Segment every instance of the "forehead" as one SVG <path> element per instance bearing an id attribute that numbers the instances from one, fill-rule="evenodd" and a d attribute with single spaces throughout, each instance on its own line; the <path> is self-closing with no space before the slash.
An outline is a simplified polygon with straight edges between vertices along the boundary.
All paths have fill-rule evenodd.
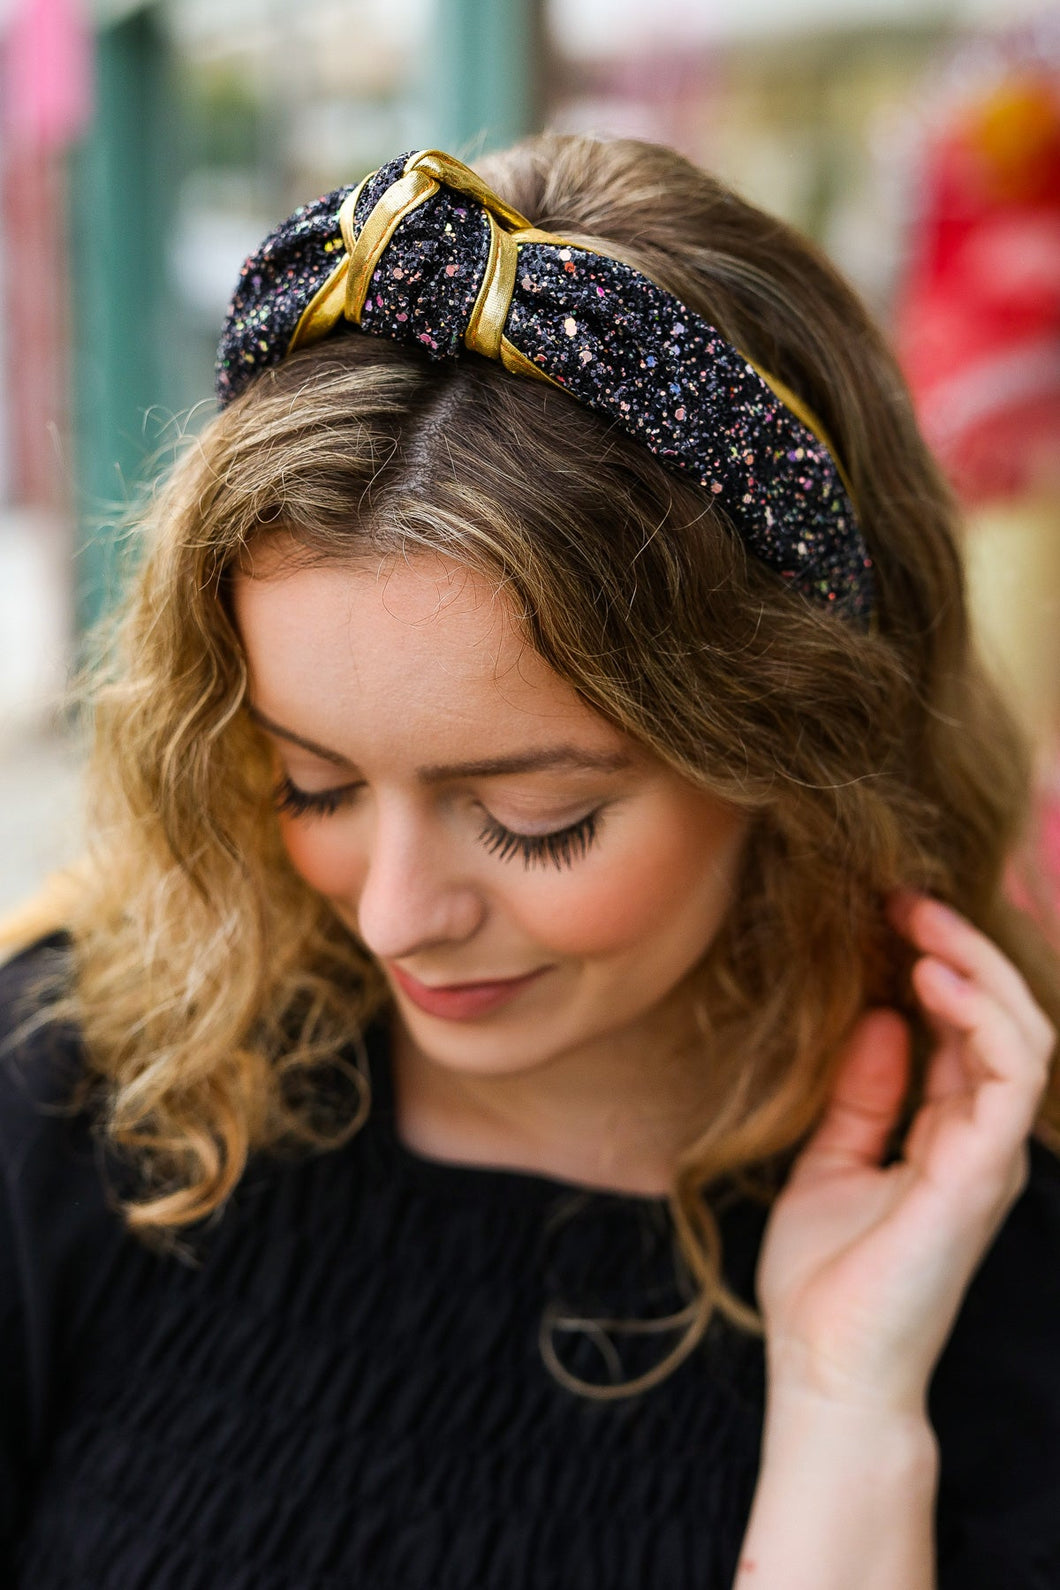
<path id="1" fill-rule="evenodd" d="M 625 737 L 584 703 L 525 640 L 507 596 L 488 578 L 444 556 L 424 553 L 305 566 L 274 546 L 264 548 L 233 581 L 234 612 L 248 661 L 251 700 L 276 721 L 317 738 L 361 732 L 389 742 L 411 734 L 453 747 L 454 736 L 474 755 L 498 754 L 497 735 L 508 749 L 576 732 L 580 743 L 607 750 L 625 742 Z"/>

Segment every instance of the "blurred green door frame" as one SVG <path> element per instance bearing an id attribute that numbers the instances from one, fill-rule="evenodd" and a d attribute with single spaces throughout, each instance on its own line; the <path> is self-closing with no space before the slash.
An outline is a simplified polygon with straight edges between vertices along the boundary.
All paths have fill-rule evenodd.
<path id="1" fill-rule="evenodd" d="M 172 204 L 171 99 L 168 90 L 167 47 L 154 9 L 141 7 L 100 28 L 96 35 L 96 107 L 92 128 L 73 159 L 71 175 L 71 263 L 74 333 L 74 400 L 80 537 L 76 576 L 76 616 L 81 632 L 104 612 L 115 596 L 116 521 L 143 477 L 145 458 L 157 441 L 147 418 L 173 397 L 166 360 L 166 267 L 167 217 Z"/>
<path id="2" fill-rule="evenodd" d="M 541 70 L 544 30 L 542 0 L 435 0 L 435 20 L 430 58 L 423 63 L 424 82 L 434 85 L 438 144 L 452 154 L 472 159 L 478 153 L 501 147 L 537 129 L 541 108 Z"/>

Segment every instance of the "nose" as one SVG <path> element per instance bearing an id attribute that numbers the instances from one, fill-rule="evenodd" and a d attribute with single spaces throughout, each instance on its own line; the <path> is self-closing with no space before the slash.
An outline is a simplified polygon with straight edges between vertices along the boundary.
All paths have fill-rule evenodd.
<path id="1" fill-rule="evenodd" d="M 472 881 L 466 876 L 441 824 L 428 822 L 407 811 L 385 811 L 379 809 L 356 908 L 357 932 L 369 951 L 381 959 L 398 960 L 436 946 L 463 943 L 474 935 L 485 918 L 486 903 Z"/>

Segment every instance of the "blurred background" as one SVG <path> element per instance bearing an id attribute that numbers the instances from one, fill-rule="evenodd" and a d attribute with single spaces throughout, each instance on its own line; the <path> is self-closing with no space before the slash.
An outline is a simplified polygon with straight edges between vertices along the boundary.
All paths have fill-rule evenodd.
<path id="1" fill-rule="evenodd" d="M 1060 868 L 1060 784 L 1056 758 L 1060 684 L 1060 6 L 986 0 L 155 0 L 0 0 L 0 900 L 4 911 L 77 852 L 80 742 L 64 697 L 87 631 L 113 599 L 113 561 L 124 510 L 183 435 L 210 415 L 215 340 L 243 258 L 293 206 L 354 178 L 404 148 L 439 146 L 468 159 L 539 128 L 630 134 L 668 142 L 815 237 L 853 281 L 889 330 L 912 382 L 924 426 L 966 504 L 968 562 L 980 637 L 1038 746 L 1043 869 Z"/>

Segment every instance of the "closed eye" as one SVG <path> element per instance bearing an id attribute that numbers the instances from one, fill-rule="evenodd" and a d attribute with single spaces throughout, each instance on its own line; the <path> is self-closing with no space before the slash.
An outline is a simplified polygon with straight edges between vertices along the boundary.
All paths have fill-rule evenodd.
<path id="1" fill-rule="evenodd" d="M 521 855 L 525 869 L 550 864 L 558 870 L 571 867 L 588 853 L 598 834 L 601 811 L 595 810 L 571 825 L 542 834 L 524 834 L 509 828 L 487 813 L 477 837 L 489 853 L 504 861 Z M 329 816 L 349 804 L 363 785 L 363 781 L 319 791 L 305 791 L 296 786 L 288 775 L 283 775 L 273 791 L 276 809 L 296 817 Z"/>
<path id="2" fill-rule="evenodd" d="M 349 802 L 357 791 L 363 787 L 363 781 L 358 781 L 347 785 L 314 792 L 303 791 L 295 785 L 285 774 L 276 785 L 273 794 L 276 810 L 298 817 L 312 815 L 330 816 Z"/>
<path id="3" fill-rule="evenodd" d="M 578 860 L 584 858 L 597 836 L 600 813 L 595 810 L 575 823 L 549 833 L 530 835 L 517 833 L 488 815 L 478 837 L 489 852 L 504 861 L 521 854 L 526 869 L 550 863 L 558 869 L 570 867 Z"/>

